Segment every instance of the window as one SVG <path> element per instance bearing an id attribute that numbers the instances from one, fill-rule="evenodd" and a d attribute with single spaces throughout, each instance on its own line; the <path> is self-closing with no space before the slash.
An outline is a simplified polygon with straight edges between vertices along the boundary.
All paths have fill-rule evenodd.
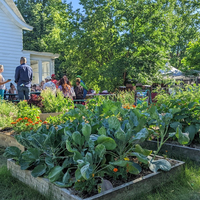
<path id="1" fill-rule="evenodd" d="M 39 68 L 38 61 L 32 60 L 31 61 L 31 67 L 33 71 L 33 78 L 32 83 L 35 84 L 39 84 Z"/>
<path id="2" fill-rule="evenodd" d="M 50 62 L 42 62 L 42 80 L 45 80 L 46 77 L 51 75 L 50 72 Z"/>

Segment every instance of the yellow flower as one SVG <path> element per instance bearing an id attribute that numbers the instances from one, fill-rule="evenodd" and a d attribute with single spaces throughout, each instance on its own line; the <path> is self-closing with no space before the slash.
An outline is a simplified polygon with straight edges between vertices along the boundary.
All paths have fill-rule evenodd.
<path id="1" fill-rule="evenodd" d="M 92 174 L 92 178 L 93 177 L 96 175 Z"/>
<path id="2" fill-rule="evenodd" d="M 130 159 L 126 157 L 127 158 L 124 158 L 125 161 L 129 161 Z"/>

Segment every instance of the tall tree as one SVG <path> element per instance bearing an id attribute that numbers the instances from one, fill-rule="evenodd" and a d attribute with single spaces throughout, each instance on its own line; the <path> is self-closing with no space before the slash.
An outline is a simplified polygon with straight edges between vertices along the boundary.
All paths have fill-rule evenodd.
<path id="1" fill-rule="evenodd" d="M 16 0 L 15 2 L 18 8 L 25 20 L 28 24 L 34 27 L 33 31 L 24 31 L 23 40 L 24 38 L 24 49 L 28 50 L 43 51 L 50 51 L 59 53 L 60 49 L 60 45 L 62 44 L 63 40 L 63 30 L 66 29 L 70 17 L 69 12 L 71 8 L 69 4 L 68 6 L 65 1 L 59 0 Z"/>
<path id="2" fill-rule="evenodd" d="M 97 0 L 91 1 L 81 0 L 84 12 L 77 12 L 73 22 L 73 36 L 68 50 L 66 60 L 69 65 L 69 73 L 82 73 L 87 83 L 91 83 L 90 86 L 99 85 L 101 89 L 114 90 L 118 86 L 123 84 L 123 75 L 128 72 L 130 78 L 137 78 L 142 75 L 148 77 L 154 74 L 166 63 L 167 55 L 169 51 L 173 36 L 172 30 L 173 20 L 173 1 L 161 0 L 156 1 L 150 0 L 126 0 L 122 1 L 110 0 Z"/>
<path id="3" fill-rule="evenodd" d="M 200 21 L 200 1 L 198 0 L 177 0 L 173 2 L 175 2 L 174 13 L 174 21 L 173 30 L 172 30 L 176 35 L 174 39 L 173 39 L 175 43 L 174 44 L 171 49 L 170 56 L 170 61 L 171 65 L 177 68 L 181 68 L 183 66 L 181 61 L 186 55 L 186 48 L 188 47 L 188 43 L 197 40 L 199 35 Z"/>

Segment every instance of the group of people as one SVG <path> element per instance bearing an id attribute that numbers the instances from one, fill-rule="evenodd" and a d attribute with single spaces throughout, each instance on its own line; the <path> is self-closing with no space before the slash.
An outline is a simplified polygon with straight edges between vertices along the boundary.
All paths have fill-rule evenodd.
<path id="1" fill-rule="evenodd" d="M 15 88 L 14 84 L 10 83 L 10 89 L 8 92 L 11 94 L 18 94 L 19 100 L 28 100 L 31 91 L 34 92 L 38 92 L 42 90 L 49 89 L 53 92 L 52 93 L 56 95 L 56 91 L 58 90 L 62 91 L 63 95 L 67 98 L 80 100 L 85 98 L 88 90 L 85 84 L 82 80 L 81 76 L 77 76 L 76 80 L 76 84 L 75 88 L 73 87 L 71 83 L 68 79 L 66 75 L 64 75 L 58 82 L 56 79 L 56 75 L 54 74 L 45 78 L 45 81 L 41 81 L 40 85 L 33 84 L 35 85 L 31 85 L 33 74 L 32 68 L 28 65 L 27 66 L 27 61 L 25 57 L 21 57 L 20 61 L 20 65 L 16 68 L 15 73 L 15 82 L 17 85 L 17 91 Z M 6 90 L 5 84 L 11 81 L 9 78 L 6 82 L 2 74 L 4 70 L 4 69 L 3 65 L 0 65 L 0 99 L 3 99 L 5 90 Z"/>

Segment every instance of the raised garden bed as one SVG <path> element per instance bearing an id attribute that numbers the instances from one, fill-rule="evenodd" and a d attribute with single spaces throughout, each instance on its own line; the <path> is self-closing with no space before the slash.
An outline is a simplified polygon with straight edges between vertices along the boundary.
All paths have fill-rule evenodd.
<path id="1" fill-rule="evenodd" d="M 140 195 L 151 191 L 157 187 L 170 181 L 177 177 L 182 171 L 184 162 L 169 159 L 175 163 L 172 168 L 169 172 L 162 172 L 152 173 L 124 184 L 120 186 L 114 188 L 98 194 L 85 199 L 89 200 L 109 200 L 113 199 L 117 200 L 126 199 L 133 199 Z M 19 166 L 15 164 L 15 162 L 9 159 L 7 162 L 7 168 L 11 171 L 12 175 L 24 183 L 35 189 L 42 194 L 46 196 L 51 196 L 55 200 L 79 200 L 83 199 L 77 196 L 76 196 L 72 190 L 68 189 L 60 188 L 49 182 L 49 180 L 44 178 L 35 178 L 31 176 L 31 171 L 25 170 L 21 170 Z"/>
<path id="2" fill-rule="evenodd" d="M 40 119 L 43 121 L 45 121 L 48 117 L 53 116 L 51 117 L 57 116 L 63 113 L 61 112 L 57 112 L 59 113 L 41 113 L 40 115 Z"/>
<path id="3" fill-rule="evenodd" d="M 13 132 L 11 129 L 10 131 L 4 132 L 0 132 L 0 146 L 3 147 L 8 147 L 13 146 L 17 147 L 22 151 L 26 150 L 24 149 L 26 148 L 17 142 L 17 141 L 12 134 L 13 134 Z"/>
<path id="4" fill-rule="evenodd" d="M 165 143 L 162 147 L 160 151 L 160 153 L 166 154 L 167 156 L 172 157 L 176 157 L 180 159 L 180 158 L 189 159 L 196 162 L 200 162 L 200 149 L 196 148 L 188 147 L 189 146 L 184 146 L 175 144 Z M 157 141 L 147 141 L 142 144 L 142 147 L 153 150 L 157 150 Z"/>

